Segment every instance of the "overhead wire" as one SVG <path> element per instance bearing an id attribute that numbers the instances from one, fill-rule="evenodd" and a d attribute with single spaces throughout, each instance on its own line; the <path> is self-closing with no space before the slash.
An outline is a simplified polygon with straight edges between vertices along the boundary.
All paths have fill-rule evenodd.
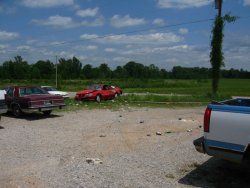
<path id="1" fill-rule="evenodd" d="M 94 40 L 106 38 L 115 36 L 132 34 L 137 33 L 138 33 L 155 30 L 160 30 L 168 28 L 181 26 L 185 25 L 194 24 L 211 21 L 215 19 L 214 18 L 211 18 L 207 19 L 203 19 L 191 21 L 174 24 L 162 26 L 154 27 L 147 28 L 134 30 L 132 31 L 122 32 L 115 34 L 110 34 L 99 36 L 97 36 L 89 38 L 74 40 L 61 42 L 54 44 L 44 45 L 38 46 L 34 46 L 32 47 L 38 49 L 42 48 L 58 46 L 67 45 L 75 43 L 79 43 L 81 42 Z M 11 52 L 20 51 L 25 52 L 23 51 L 27 51 L 30 49 L 23 49 L 21 50 L 6 50 L 6 52 Z"/>

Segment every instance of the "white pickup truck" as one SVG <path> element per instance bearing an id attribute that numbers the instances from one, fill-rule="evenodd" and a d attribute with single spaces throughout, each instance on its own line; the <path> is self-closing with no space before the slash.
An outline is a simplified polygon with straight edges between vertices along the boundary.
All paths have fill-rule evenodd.
<path id="1" fill-rule="evenodd" d="M 222 103 L 209 104 L 206 109 L 204 116 L 204 136 L 195 140 L 193 142 L 197 151 L 208 154 L 208 155 L 221 158 L 232 161 L 240 163 L 247 161 L 250 162 L 250 99 L 239 98 L 237 99 L 233 99 L 221 102 Z"/>

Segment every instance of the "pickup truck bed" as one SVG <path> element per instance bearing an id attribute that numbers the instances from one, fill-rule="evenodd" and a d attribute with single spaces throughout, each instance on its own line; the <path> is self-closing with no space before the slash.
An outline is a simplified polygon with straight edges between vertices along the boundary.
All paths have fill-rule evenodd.
<path id="1" fill-rule="evenodd" d="M 209 104 L 204 115 L 204 136 L 195 140 L 193 142 L 197 151 L 208 154 L 208 155 L 217 157 L 222 158 L 236 162 L 242 162 L 246 159 L 250 160 L 249 159 L 250 143 L 250 107 L 248 106 L 250 99 L 236 99 L 232 100 L 228 100 L 221 104 Z"/>

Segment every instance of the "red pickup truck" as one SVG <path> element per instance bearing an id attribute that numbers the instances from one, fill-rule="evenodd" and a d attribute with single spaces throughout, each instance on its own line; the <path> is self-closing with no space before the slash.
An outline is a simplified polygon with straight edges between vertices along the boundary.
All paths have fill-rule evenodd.
<path id="1" fill-rule="evenodd" d="M 13 113 L 15 117 L 21 117 L 23 113 L 36 112 L 34 111 L 42 112 L 47 115 L 51 114 L 52 110 L 56 109 L 60 109 L 65 106 L 64 100 L 62 96 L 52 95 L 49 94 L 44 90 L 40 87 L 34 86 L 11 86 L 6 89 L 7 93 L 5 99 L 7 106 L 9 111 Z"/>

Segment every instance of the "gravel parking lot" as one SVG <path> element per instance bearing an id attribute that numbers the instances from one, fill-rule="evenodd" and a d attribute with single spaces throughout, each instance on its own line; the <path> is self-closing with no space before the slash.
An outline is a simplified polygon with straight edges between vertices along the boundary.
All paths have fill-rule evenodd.
<path id="1" fill-rule="evenodd" d="M 39 114 L 30 114 L 21 119 L 17 119 L 9 115 L 2 116 L 0 134 L 0 188 L 46 188 L 50 187 L 68 188 L 124 187 L 130 187 L 134 188 L 143 187 L 155 188 L 162 187 L 249 187 L 250 183 L 247 171 L 243 166 L 212 158 L 206 155 L 196 152 L 192 143 L 194 139 L 202 135 L 202 128 L 203 114 L 205 107 L 185 108 L 135 108 L 125 107 L 115 111 L 105 110 L 89 110 L 85 109 L 73 112 L 55 112 L 50 116 Z"/>

